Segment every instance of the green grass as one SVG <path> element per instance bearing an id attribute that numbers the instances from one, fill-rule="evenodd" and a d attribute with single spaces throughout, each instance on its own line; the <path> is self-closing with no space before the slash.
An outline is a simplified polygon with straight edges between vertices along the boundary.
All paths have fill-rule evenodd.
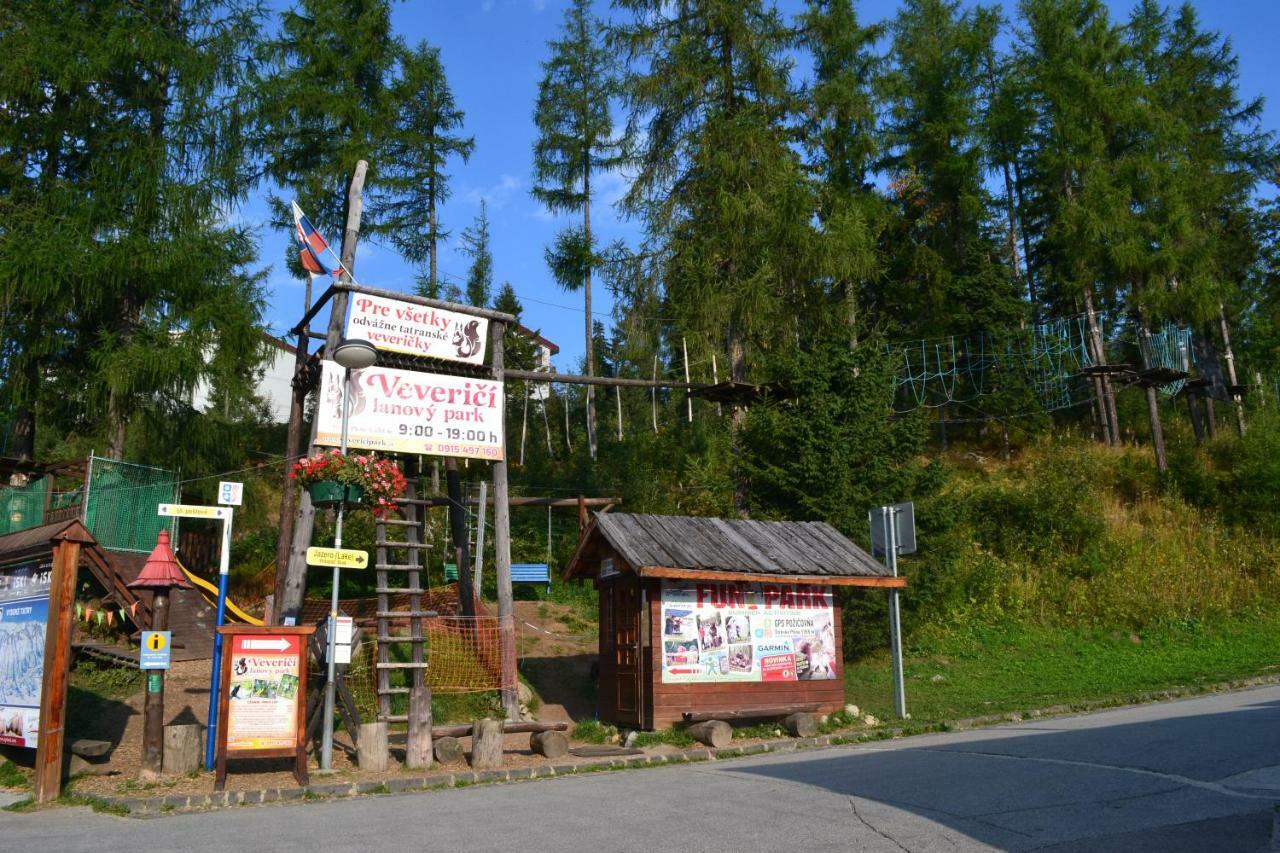
<path id="1" fill-rule="evenodd" d="M 570 738 L 575 741 L 596 744 L 604 744 L 610 742 L 612 738 L 618 735 L 618 731 L 614 726 L 600 723 L 594 720 L 585 720 L 576 724 L 570 733 Z"/>
<path id="2" fill-rule="evenodd" d="M 1032 627 L 1021 625 L 971 628 L 910 640 L 904 662 L 908 711 L 917 723 L 936 722 L 983 715 L 1024 711 L 1058 705 L 1105 704 L 1140 700 L 1143 693 L 1177 688 L 1194 690 L 1233 680 L 1280 672 L 1280 616 L 1227 618 L 1208 623 L 1190 622 L 1132 632 L 1126 629 Z M 847 699 L 885 722 L 894 720 L 889 655 L 881 652 L 845 667 Z"/>
<path id="3" fill-rule="evenodd" d="M 680 747 L 688 747 L 693 746 L 695 742 L 690 734 L 683 728 L 670 727 L 666 729 L 650 732 L 638 732 L 634 741 L 634 747 L 642 748 L 664 744 Z"/>
<path id="4" fill-rule="evenodd" d="M 0 765 L 0 787 L 7 788 L 12 788 L 25 789 L 29 783 L 26 775 L 19 766 L 8 760 L 4 760 Z"/>

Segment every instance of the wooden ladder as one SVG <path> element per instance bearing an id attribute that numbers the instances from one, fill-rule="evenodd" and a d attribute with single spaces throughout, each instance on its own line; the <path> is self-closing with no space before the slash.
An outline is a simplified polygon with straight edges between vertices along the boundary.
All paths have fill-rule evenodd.
<path id="1" fill-rule="evenodd" d="M 413 687 L 423 687 L 425 672 L 428 666 L 422 620 L 438 614 L 422 610 L 421 562 L 420 553 L 428 548 L 426 523 L 427 513 L 415 500 L 417 494 L 416 477 L 410 477 L 405 501 L 396 505 L 403 519 L 379 518 L 376 523 L 375 534 L 376 557 L 377 633 L 376 689 L 379 705 L 378 720 L 388 722 L 406 722 L 408 714 L 392 715 L 391 696 L 399 694 L 409 694 L 411 687 L 391 687 L 390 675 L 393 670 L 411 670 Z M 412 643 L 412 661 L 403 663 L 391 661 L 390 648 L 392 643 Z M 389 596 L 406 593 L 409 597 L 409 611 L 392 611 Z M 410 631 L 408 635 L 391 633 L 391 620 L 408 616 Z M 404 527 L 405 542 L 389 541 L 386 534 L 389 527 Z M 404 586 L 392 586 L 388 576 L 393 572 L 404 577 Z M 388 552 L 403 553 L 402 562 L 389 562 Z"/>

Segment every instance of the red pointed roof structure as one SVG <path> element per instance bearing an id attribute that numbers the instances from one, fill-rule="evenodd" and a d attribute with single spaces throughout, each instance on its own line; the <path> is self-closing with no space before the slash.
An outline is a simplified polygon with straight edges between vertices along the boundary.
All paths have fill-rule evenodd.
<path id="1" fill-rule="evenodd" d="M 186 589 L 192 588 L 183 573 L 170 546 L 170 538 L 167 530 L 161 530 L 158 535 L 156 545 L 136 579 L 128 584 L 128 588 L 165 588 L 174 587 Z"/>

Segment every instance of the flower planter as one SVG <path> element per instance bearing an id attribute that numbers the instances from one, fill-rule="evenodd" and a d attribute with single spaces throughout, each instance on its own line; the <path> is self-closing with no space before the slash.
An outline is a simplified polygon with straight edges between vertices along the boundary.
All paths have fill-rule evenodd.
<path id="1" fill-rule="evenodd" d="M 323 480 L 312 483 L 309 487 L 313 507 L 331 507 L 336 506 L 344 502 L 348 505 L 361 505 L 364 497 L 364 489 L 357 485 L 345 485 L 339 482 L 330 480 Z"/>

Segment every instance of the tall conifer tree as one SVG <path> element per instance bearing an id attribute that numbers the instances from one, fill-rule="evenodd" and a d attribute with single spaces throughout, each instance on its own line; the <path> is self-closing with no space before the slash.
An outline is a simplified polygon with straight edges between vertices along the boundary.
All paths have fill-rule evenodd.
<path id="1" fill-rule="evenodd" d="M 460 250 L 471 259 L 464 294 L 466 299 L 472 306 L 488 307 L 492 289 L 493 262 L 490 244 L 490 233 L 486 201 L 482 198 L 479 211 L 471 226 L 465 229 L 460 236 Z"/>
<path id="2" fill-rule="evenodd" d="M 393 242 L 407 260 L 416 264 L 427 263 L 426 275 L 419 277 L 418 294 L 432 298 L 441 298 L 441 289 L 438 274 L 438 248 L 440 240 L 448 237 L 449 232 L 441 227 L 437 209 L 451 196 L 447 163 L 455 157 L 466 163 L 474 149 L 474 137 L 460 135 L 465 116 L 455 102 L 438 49 L 423 42 L 402 57 L 399 78 L 393 83 L 391 98 L 398 112 L 386 167 L 388 173 L 386 199 L 383 205 L 385 224 Z"/>
<path id="3" fill-rule="evenodd" d="M 594 175 L 620 165 L 620 141 L 615 138 L 609 104 L 616 93 L 615 64 L 603 41 L 603 26 L 591 11 L 591 0 L 575 0 L 566 12 L 561 38 L 550 42 L 552 57 L 544 63 L 534 118 L 539 134 L 533 148 L 535 182 L 532 194 L 554 212 L 581 213 L 581 223 L 560 234 L 546 257 L 559 285 L 569 291 L 583 290 L 585 322 L 585 360 L 587 376 L 595 373 L 592 300 L 592 272 L 600 265 L 591 223 Z M 596 457 L 597 443 L 594 386 L 586 386 L 588 443 L 591 459 Z"/>

